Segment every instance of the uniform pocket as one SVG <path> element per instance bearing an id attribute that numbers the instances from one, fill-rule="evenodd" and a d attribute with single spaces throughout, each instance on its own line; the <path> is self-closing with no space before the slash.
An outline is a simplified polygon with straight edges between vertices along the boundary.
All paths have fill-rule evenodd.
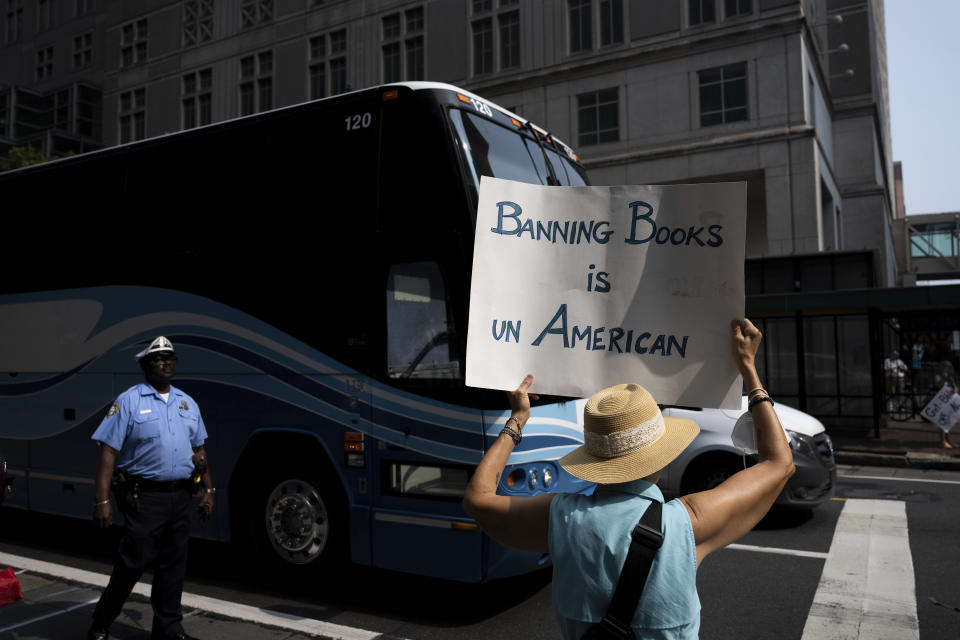
<path id="1" fill-rule="evenodd" d="M 133 437 L 139 440 L 146 440 L 159 438 L 160 434 L 160 421 L 158 415 L 145 414 L 135 416 L 134 421 Z"/>

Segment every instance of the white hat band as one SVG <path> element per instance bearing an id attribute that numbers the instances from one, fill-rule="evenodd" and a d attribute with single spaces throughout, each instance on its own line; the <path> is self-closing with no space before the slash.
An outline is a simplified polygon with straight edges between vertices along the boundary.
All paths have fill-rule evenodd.
<path id="1" fill-rule="evenodd" d="M 608 434 L 600 434 L 588 431 L 584 432 L 585 440 L 584 444 L 588 453 L 594 456 L 604 458 L 612 458 L 621 456 L 653 444 L 666 432 L 666 426 L 662 414 L 658 411 L 653 418 L 632 428 Z"/>

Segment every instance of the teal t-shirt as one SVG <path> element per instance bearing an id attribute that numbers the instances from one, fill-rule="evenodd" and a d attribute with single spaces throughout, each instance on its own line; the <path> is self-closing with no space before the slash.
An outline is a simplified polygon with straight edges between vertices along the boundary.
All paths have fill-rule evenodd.
<path id="1" fill-rule="evenodd" d="M 606 613 L 629 548 L 632 530 L 652 500 L 665 501 L 657 486 L 642 479 L 628 483 L 598 486 L 593 495 L 560 494 L 550 505 L 549 546 L 553 564 L 553 604 L 564 638 L 579 639 L 588 628 L 601 620 Z M 663 505 L 662 515 L 663 545 L 656 555 L 632 623 L 636 638 L 685 639 L 699 637 L 700 603 L 696 588 L 696 548 L 692 527 L 686 507 L 677 499 Z"/>

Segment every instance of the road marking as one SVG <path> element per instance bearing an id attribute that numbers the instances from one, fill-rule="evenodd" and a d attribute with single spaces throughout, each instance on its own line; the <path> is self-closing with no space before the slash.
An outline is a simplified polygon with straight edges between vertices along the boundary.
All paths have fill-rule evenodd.
<path id="1" fill-rule="evenodd" d="M 80 589 L 77 587 L 73 587 L 66 589 L 47 594 L 43 596 L 35 599 L 39 601 L 49 598 L 67 593 L 71 593 Z"/>
<path id="2" fill-rule="evenodd" d="M 231 618 L 317 635 L 345 640 L 372 640 L 381 638 L 384 634 L 269 610 L 185 592 L 182 596 L 182 606 L 197 609 Z M 101 587 L 105 587 L 109 579 L 108 575 L 0 552 L 0 565 L 17 567 L 37 573 Z M 16 624 L 0 630 L 1 632 L 68 612 L 95 602 L 100 598 L 74 605 L 69 608 Z M 139 581 L 132 591 L 149 598 L 151 586 Z"/>
<path id="3" fill-rule="evenodd" d="M 97 602 L 99 598 L 97 598 L 86 602 L 78 603 L 57 611 L 51 612 L 47 614 L 26 620 L 24 620 L 9 626 L 0 629 L 0 633 L 15 629 L 23 626 L 61 615 Z"/>
<path id="4" fill-rule="evenodd" d="M 729 549 L 749 551 L 778 554 L 825 559 L 828 557 L 828 553 L 792 549 L 769 547 L 738 544 L 728 544 L 725 548 Z"/>
<path id="5" fill-rule="evenodd" d="M 829 498 L 832 501 L 838 501 L 843 502 L 847 501 L 847 498 L 839 497 L 835 497 L 837 496 Z"/>
<path id="6" fill-rule="evenodd" d="M 852 639 L 919 640 L 919 633 L 916 604 L 914 573 L 909 543 L 905 503 L 901 501 L 850 499 L 844 503 L 820 580 L 802 635 L 802 640 Z"/>
<path id="7" fill-rule="evenodd" d="M 878 476 L 858 475 L 838 475 L 838 478 L 853 479 L 878 480 L 901 481 L 946 484 L 960 485 L 960 481 L 916 478 Z"/>

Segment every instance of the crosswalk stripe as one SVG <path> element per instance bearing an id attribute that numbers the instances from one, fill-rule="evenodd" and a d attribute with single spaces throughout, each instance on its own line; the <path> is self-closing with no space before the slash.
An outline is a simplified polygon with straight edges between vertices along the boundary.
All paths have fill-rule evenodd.
<path id="1" fill-rule="evenodd" d="M 848 499 L 843 506 L 815 596 L 802 635 L 803 640 L 851 639 L 890 640 L 919 639 L 913 564 L 909 543 L 905 503 L 901 501 Z"/>
<path id="2" fill-rule="evenodd" d="M 728 549 L 748 551 L 805 557 L 821 559 L 825 559 L 828 555 L 827 553 L 811 551 L 792 549 L 739 544 L 730 544 L 724 548 Z"/>

